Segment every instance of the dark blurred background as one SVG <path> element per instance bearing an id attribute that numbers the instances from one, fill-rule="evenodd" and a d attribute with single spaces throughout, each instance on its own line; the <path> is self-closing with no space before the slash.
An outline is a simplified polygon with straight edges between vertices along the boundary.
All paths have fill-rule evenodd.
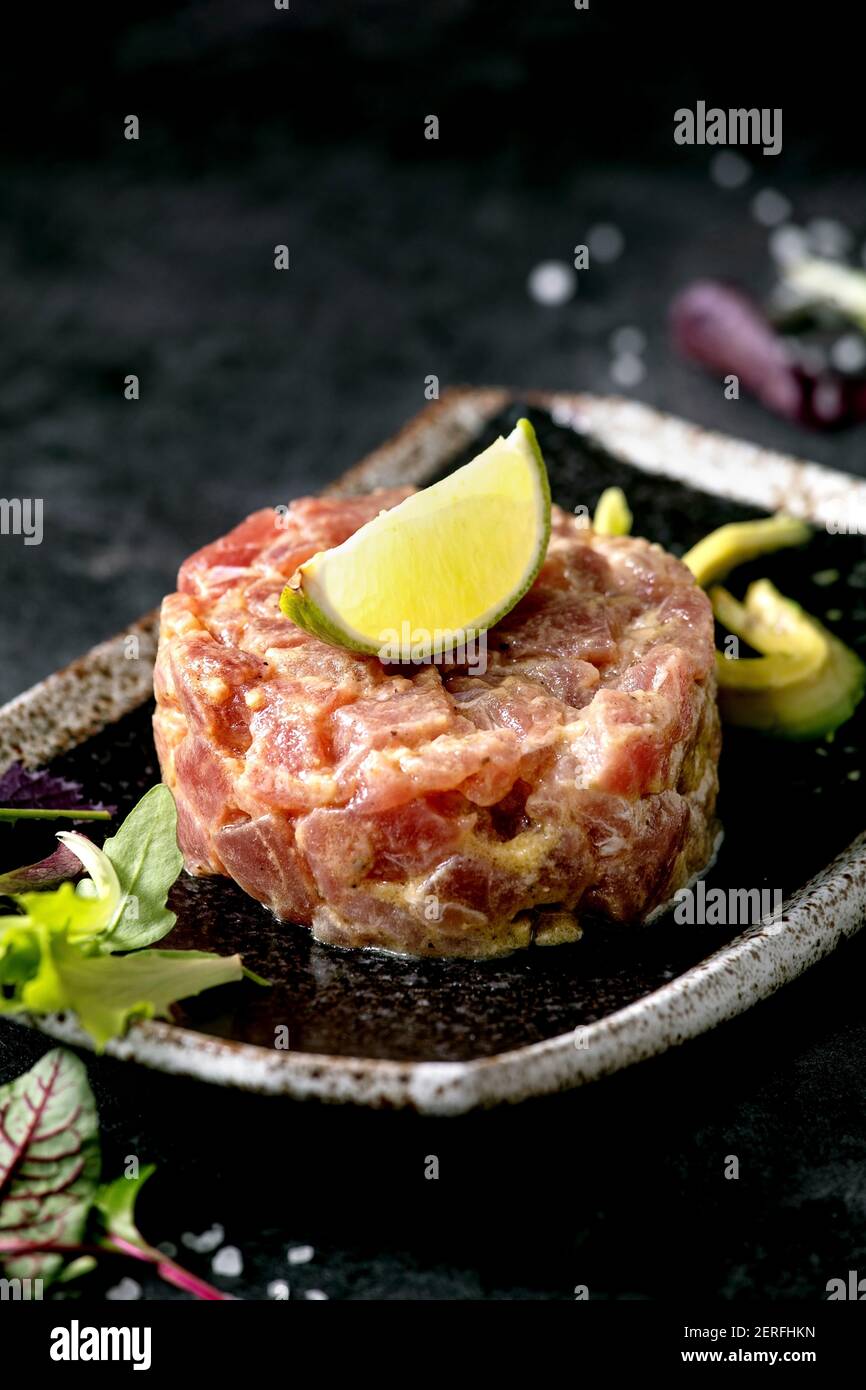
<path id="1" fill-rule="evenodd" d="M 266 0 L 153 1 L 144 8 L 18 10 L 19 26 L 3 57 L 4 142 L 0 241 L 0 495 L 44 497 L 46 538 L 39 548 L 5 537 L 0 547 L 4 620 L 0 696 L 8 697 L 159 601 L 183 556 L 254 508 L 315 488 L 353 463 L 424 405 L 424 379 L 622 392 L 732 433 L 857 469 L 864 449 L 862 429 L 821 437 L 774 419 L 748 399 L 725 401 L 720 385 L 674 357 L 664 321 L 672 293 L 695 275 L 731 275 L 763 294 L 773 277 L 769 229 L 754 218 L 754 197 L 770 188 L 789 201 L 789 224 L 836 218 L 850 229 L 855 261 L 866 235 L 866 191 L 862 176 L 861 50 L 848 7 L 735 4 L 711 14 L 688 4 L 531 3 L 292 0 L 288 13 Z M 741 150 L 748 163 L 717 170 L 718 150 L 674 144 L 673 111 L 697 102 L 784 108 L 782 154 Z M 600 252 L 566 303 L 542 304 L 527 289 L 532 270 L 550 261 L 571 265 L 574 245 L 589 241 Z M 613 353 L 611 336 L 633 326 L 647 339 L 640 354 Z M 291 270 L 273 270 L 275 244 L 290 246 Z M 140 400 L 123 399 L 126 375 L 140 376 Z M 440 140 L 424 139 L 426 115 L 439 116 Z M 139 116 L 140 139 L 124 139 L 126 115 Z"/>
<path id="2" fill-rule="evenodd" d="M 751 400 L 725 401 L 720 384 L 674 356 L 665 319 L 674 292 L 695 275 L 731 276 L 763 295 L 775 277 L 770 242 L 780 227 L 842 226 L 857 265 L 866 239 L 860 22 L 850 5 L 728 4 L 525 3 L 292 0 L 287 13 L 265 0 L 152 1 L 140 9 L 19 8 L 3 56 L 4 147 L 0 193 L 0 495 L 45 498 L 45 539 L 39 547 L 0 537 L 0 699 L 9 697 L 159 602 L 184 555 L 254 509 L 320 487 L 423 408 L 425 380 L 622 393 L 742 437 L 866 474 L 865 427 L 822 435 L 773 417 Z M 735 1025 L 584 1094 L 455 1123 L 327 1112 L 233 1096 L 91 1062 L 114 1167 L 128 1151 L 163 1161 L 147 1200 L 148 1230 L 173 1241 L 218 1219 L 248 1260 L 238 1291 L 257 1297 L 286 1272 L 285 1243 L 313 1242 L 317 1259 L 288 1277 L 337 1297 L 566 1297 L 582 1281 L 603 1297 L 820 1297 L 826 1280 L 866 1261 L 862 940 Z M 674 144 L 673 111 L 696 104 L 783 108 L 783 153 L 717 162 L 718 151 Z M 563 303 L 539 302 L 558 282 L 531 274 L 589 239 L 602 251 Z M 0 1031 L 0 1080 L 17 1073 L 45 1044 L 8 1025 Z M 725 1184 L 717 1177 L 727 1153 L 742 1156 L 745 1181 Z M 424 1155 L 441 1155 L 443 1182 L 422 1182 Z M 273 270 L 275 244 L 290 246 L 291 270 Z M 140 376 L 140 400 L 124 400 L 124 377 Z M 139 116 L 140 140 L 123 139 L 126 115 Z M 440 140 L 424 140 L 427 115 L 440 118 Z M 773 226 L 755 212 L 777 193 Z"/>

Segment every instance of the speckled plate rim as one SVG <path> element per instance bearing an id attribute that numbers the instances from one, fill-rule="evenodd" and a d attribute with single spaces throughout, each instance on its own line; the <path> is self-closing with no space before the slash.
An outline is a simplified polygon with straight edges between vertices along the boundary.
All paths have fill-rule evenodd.
<path id="1" fill-rule="evenodd" d="M 222 1039 L 154 1020 L 139 1024 L 106 1048 L 107 1054 L 168 1072 L 265 1094 L 394 1108 L 408 1107 L 426 1114 L 454 1114 L 576 1087 L 682 1043 L 739 1014 L 803 972 L 860 929 L 866 917 L 866 833 L 791 898 L 778 918 L 761 923 L 662 987 L 597 1022 L 568 1033 L 490 1057 L 454 1063 L 404 1062 L 280 1051 Z M 327 491 L 347 494 L 402 481 L 422 482 L 465 447 L 491 417 L 516 398 L 550 409 L 557 422 L 591 431 L 602 444 L 648 472 L 664 474 L 721 496 L 768 509 L 782 508 L 820 524 L 840 516 L 866 530 L 866 482 L 712 432 L 631 401 L 574 394 L 460 388 L 446 393 Z M 76 745 L 129 712 L 150 695 L 158 616 L 154 612 L 0 708 L 0 771 L 16 758 L 35 766 Z M 18 1019 L 67 1044 L 88 1048 L 89 1040 L 72 1018 Z"/>

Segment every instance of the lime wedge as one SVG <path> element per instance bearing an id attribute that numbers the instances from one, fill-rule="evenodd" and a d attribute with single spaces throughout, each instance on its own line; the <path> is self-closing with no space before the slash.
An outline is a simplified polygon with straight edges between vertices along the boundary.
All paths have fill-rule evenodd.
<path id="1" fill-rule="evenodd" d="M 465 466 L 370 521 L 340 546 L 316 554 L 297 570 L 281 595 L 280 609 L 298 626 L 330 643 L 392 660 L 395 641 L 423 659 L 426 645 L 435 654 L 459 648 L 505 616 L 530 587 L 542 564 L 550 536 L 550 492 L 546 471 L 533 428 L 522 418 L 507 439 L 502 437 Z"/>

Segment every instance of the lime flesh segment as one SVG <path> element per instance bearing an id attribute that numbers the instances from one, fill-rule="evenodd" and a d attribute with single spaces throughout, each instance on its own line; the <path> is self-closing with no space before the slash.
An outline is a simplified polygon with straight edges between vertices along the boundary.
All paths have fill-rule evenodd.
<path id="1" fill-rule="evenodd" d="M 340 546 L 317 554 L 298 569 L 281 597 L 281 610 L 299 626 L 330 643 L 374 654 L 393 648 L 395 641 L 427 642 L 444 653 L 498 622 L 529 589 L 543 562 L 550 535 L 550 491 L 545 467 L 531 424 L 521 419 L 512 433 L 492 445 L 464 467 L 370 521 Z"/>

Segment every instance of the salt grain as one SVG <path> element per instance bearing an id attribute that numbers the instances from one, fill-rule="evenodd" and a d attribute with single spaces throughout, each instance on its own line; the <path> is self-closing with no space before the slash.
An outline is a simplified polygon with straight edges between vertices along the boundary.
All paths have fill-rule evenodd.
<path id="1" fill-rule="evenodd" d="M 810 221 L 807 225 L 807 232 L 811 249 L 819 256 L 831 258 L 840 258 L 846 256 L 851 244 L 851 233 L 843 224 L 832 219 L 818 218 Z"/>
<path id="2" fill-rule="evenodd" d="M 713 181 L 720 187 L 727 189 L 735 189 L 746 183 L 751 176 L 751 168 L 747 161 L 740 156 L 729 151 L 722 151 L 714 156 L 710 165 L 710 175 Z"/>
<path id="3" fill-rule="evenodd" d="M 199 1236 L 188 1232 L 182 1234 L 181 1239 L 183 1245 L 198 1253 L 209 1253 L 222 1244 L 225 1234 L 223 1226 L 216 1222 L 210 1229 Z"/>
<path id="4" fill-rule="evenodd" d="M 786 221 L 790 216 L 792 209 L 789 200 L 773 189 L 763 189 L 758 192 L 752 200 L 751 209 L 755 220 L 767 227 L 774 227 Z"/>
<path id="5" fill-rule="evenodd" d="M 315 1252 L 313 1247 L 309 1245 L 301 1245 L 287 1248 L 287 1260 L 290 1265 L 298 1265 L 308 1263 L 313 1259 Z"/>
<path id="6" fill-rule="evenodd" d="M 540 304 L 550 307 L 563 305 L 573 297 L 577 286 L 576 272 L 567 263 L 559 261 L 549 261 L 535 265 L 528 278 L 527 287 L 531 298 Z"/>
<path id="7" fill-rule="evenodd" d="M 840 371 L 853 373 L 860 372 L 866 365 L 866 341 L 861 335 L 854 333 L 848 333 L 839 338 L 834 344 L 831 351 L 832 362 Z"/>
<path id="8" fill-rule="evenodd" d="M 640 357 L 632 353 L 623 353 L 613 359 L 610 369 L 610 373 L 615 382 L 622 387 L 632 387 L 639 383 L 645 375 L 645 369 L 644 364 Z"/>
<path id="9" fill-rule="evenodd" d="M 613 224 L 601 223 L 590 228 L 587 234 L 587 242 L 591 257 L 603 264 L 611 263 L 619 258 L 623 251 L 625 243 L 624 235 L 618 227 Z"/>
<path id="10" fill-rule="evenodd" d="M 306 1291 L 304 1296 L 307 1300 L 324 1301 L 328 1300 L 328 1295 L 322 1291 L 317 1289 L 311 1289 Z"/>
<path id="11" fill-rule="evenodd" d="M 774 259 L 784 266 L 790 265 L 802 259 L 809 253 L 809 241 L 803 229 L 793 224 L 785 224 L 772 231 L 769 240 L 769 250 Z"/>
<path id="12" fill-rule="evenodd" d="M 132 1301 L 142 1298 L 142 1286 L 129 1277 L 125 1277 L 116 1285 L 106 1291 L 105 1298 L 110 1301 Z"/>
<path id="13" fill-rule="evenodd" d="M 270 1282 L 267 1286 L 267 1291 L 268 1297 L 280 1301 L 288 1300 L 290 1296 L 290 1287 L 287 1281 L 281 1279 L 277 1279 Z"/>
<path id="14" fill-rule="evenodd" d="M 243 1272 L 243 1259 L 240 1251 L 237 1247 L 225 1246 L 214 1255 L 212 1262 L 212 1269 L 215 1274 L 227 1277 L 237 1277 Z"/>
<path id="15" fill-rule="evenodd" d="M 610 346 L 613 354 L 639 354 L 643 352 L 646 346 L 646 336 L 641 329 L 633 326 L 623 326 L 614 331 L 610 338 Z"/>

